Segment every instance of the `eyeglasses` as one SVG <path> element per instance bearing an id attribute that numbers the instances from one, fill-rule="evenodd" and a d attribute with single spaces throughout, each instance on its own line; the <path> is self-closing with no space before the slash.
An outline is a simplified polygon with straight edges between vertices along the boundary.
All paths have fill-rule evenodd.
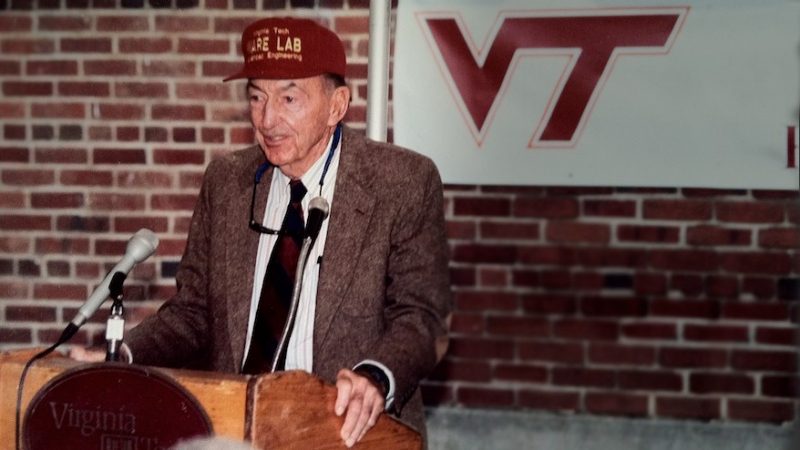
<path id="1" fill-rule="evenodd" d="M 250 217 L 248 225 L 250 229 L 259 233 L 273 235 L 286 234 L 286 231 L 272 229 L 264 226 L 255 220 L 254 213 L 255 200 L 257 187 L 260 182 L 263 175 L 271 166 L 270 162 L 265 162 L 259 166 L 255 174 L 250 207 Z M 323 183 L 333 157 L 334 152 L 339 143 L 343 131 L 340 123 L 336 128 L 331 146 L 329 150 L 319 182 L 319 192 L 322 196 Z"/>

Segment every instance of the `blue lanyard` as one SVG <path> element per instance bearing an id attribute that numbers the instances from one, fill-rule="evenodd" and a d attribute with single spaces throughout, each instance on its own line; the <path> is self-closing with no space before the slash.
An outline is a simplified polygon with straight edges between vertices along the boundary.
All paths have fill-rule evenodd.
<path id="1" fill-rule="evenodd" d="M 319 182 L 319 194 L 321 196 L 324 179 L 326 175 L 341 137 L 342 131 L 342 127 L 340 123 L 336 128 L 334 133 L 333 140 L 329 149 L 328 153 Z M 263 175 L 271 166 L 271 162 L 266 161 L 257 168 L 254 179 L 255 184 L 259 184 Z"/>

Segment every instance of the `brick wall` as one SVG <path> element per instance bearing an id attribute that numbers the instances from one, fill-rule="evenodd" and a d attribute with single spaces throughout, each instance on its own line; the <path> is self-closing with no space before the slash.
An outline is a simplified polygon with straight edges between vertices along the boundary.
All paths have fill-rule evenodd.
<path id="1" fill-rule="evenodd" d="M 797 192 L 691 189 L 458 186 L 447 186 L 446 210 L 452 254 L 452 280 L 456 303 L 450 353 L 424 386 L 427 403 L 496 408 L 528 408 L 593 414 L 767 422 L 792 421 L 798 387 L 795 326 L 800 289 L 798 261 L 800 211 Z M 152 228 L 162 240 L 156 256 L 136 268 L 125 286 L 129 324 L 141 320 L 174 292 L 173 278 L 204 167 L 215 156 L 252 143 L 240 84 L 221 84 L 221 78 L 237 69 L 239 31 L 256 16 L 290 13 L 319 19 L 333 27 L 346 41 L 354 100 L 347 122 L 363 129 L 366 112 L 367 0 L 174 0 L 121 0 L 0 0 L 0 348 L 7 349 L 51 343 L 103 275 L 122 256 L 127 238 L 140 227 Z M 106 312 L 103 308 L 74 341 L 100 344 Z"/>

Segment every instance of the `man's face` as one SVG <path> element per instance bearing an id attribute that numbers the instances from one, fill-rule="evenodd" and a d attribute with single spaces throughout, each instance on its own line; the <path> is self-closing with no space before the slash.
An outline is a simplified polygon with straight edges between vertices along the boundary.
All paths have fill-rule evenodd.
<path id="1" fill-rule="evenodd" d="M 291 80 L 277 80 L 251 79 L 248 84 L 247 93 L 249 99 L 250 115 L 257 140 L 270 163 L 279 167 L 284 174 L 292 178 L 298 178 L 304 174 L 326 149 L 327 142 L 331 132 L 344 115 L 349 101 L 349 92 L 346 87 L 334 88 L 322 75 L 313 77 Z"/>

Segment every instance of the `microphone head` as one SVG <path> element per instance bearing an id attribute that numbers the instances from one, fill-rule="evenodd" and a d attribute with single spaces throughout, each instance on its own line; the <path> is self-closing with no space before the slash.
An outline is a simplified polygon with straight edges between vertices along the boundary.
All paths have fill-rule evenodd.
<path id="1" fill-rule="evenodd" d="M 148 229 L 139 229 L 129 240 L 126 249 L 126 256 L 132 257 L 136 263 L 142 262 L 154 253 L 159 243 L 159 240 L 155 233 Z"/>
<path id="2" fill-rule="evenodd" d="M 320 196 L 318 196 L 311 199 L 309 203 L 309 211 L 316 209 L 322 213 L 322 220 L 328 217 L 330 208 L 328 203 L 326 199 Z"/>

